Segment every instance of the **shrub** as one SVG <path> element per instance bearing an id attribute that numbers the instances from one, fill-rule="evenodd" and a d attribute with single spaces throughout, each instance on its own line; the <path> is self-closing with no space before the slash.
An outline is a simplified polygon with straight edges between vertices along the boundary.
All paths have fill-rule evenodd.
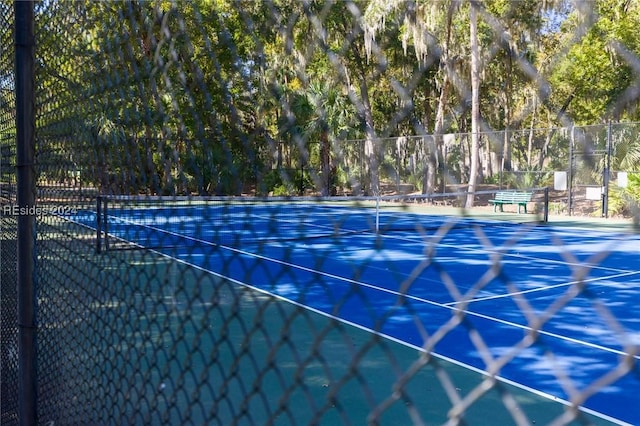
<path id="1" fill-rule="evenodd" d="M 636 211 L 640 202 L 640 173 L 629 173 L 628 178 L 627 185 L 624 189 L 616 186 L 610 186 L 609 190 L 608 207 L 609 213 L 615 215 L 629 215 Z"/>

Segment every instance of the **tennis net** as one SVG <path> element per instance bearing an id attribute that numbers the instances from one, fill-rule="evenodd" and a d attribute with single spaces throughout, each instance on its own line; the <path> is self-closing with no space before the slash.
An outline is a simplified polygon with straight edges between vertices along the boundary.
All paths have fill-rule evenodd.
<path id="1" fill-rule="evenodd" d="M 454 193 L 401 195 L 385 195 L 374 197 L 271 197 L 265 198 L 249 197 L 145 196 L 99 196 L 94 210 L 87 210 L 78 213 L 74 219 L 96 229 L 97 252 L 126 249 L 162 249 L 201 246 L 227 246 L 240 248 L 277 243 L 291 243 L 325 239 L 345 238 L 359 234 L 387 234 L 393 232 L 415 233 L 419 235 L 445 228 L 449 230 L 496 226 L 512 226 L 528 222 L 546 222 L 548 208 L 548 192 L 544 188 L 524 191 L 482 191 L 475 193 L 475 207 L 471 209 L 460 208 L 468 193 Z M 510 202 L 509 195 L 525 193 L 528 201 Z"/>

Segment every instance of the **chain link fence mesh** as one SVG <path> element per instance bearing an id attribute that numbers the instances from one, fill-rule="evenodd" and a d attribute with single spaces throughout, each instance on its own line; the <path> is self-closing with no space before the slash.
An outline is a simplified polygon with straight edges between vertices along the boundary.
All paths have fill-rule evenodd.
<path id="1" fill-rule="evenodd" d="M 17 225 L 15 216 L 5 214 L 5 209 L 15 201 L 15 187 L 16 183 L 15 168 L 15 116 L 14 112 L 15 96 L 13 89 L 15 81 L 12 72 L 14 65 L 13 33 L 12 29 L 14 20 L 13 9 L 4 2 L 0 7 L 1 13 L 0 23 L 2 42 L 0 53 L 0 66 L 2 73 L 0 88 L 1 92 L 0 127 L 0 176 L 1 181 L 0 194 L 0 206 L 3 210 L 0 219 L 1 234 L 0 239 L 0 361 L 1 368 L 0 379 L 1 414 L 0 421 L 4 424 L 16 424 L 18 408 L 18 361 L 17 298 L 16 286 L 17 280 Z"/>
<path id="2" fill-rule="evenodd" d="M 472 224 L 459 234 L 448 221 L 432 230 L 413 215 L 412 207 L 436 204 L 465 216 L 492 211 L 489 200 L 501 189 L 532 190 L 534 205 L 543 202 L 540 187 L 554 187 L 554 172 L 567 172 L 567 187 L 552 192 L 551 213 L 576 214 L 587 189 L 615 181 L 607 200 L 611 213 L 637 218 L 634 194 L 637 123 L 575 127 L 561 109 L 549 105 L 547 80 L 508 39 L 518 9 L 515 2 L 499 15 L 486 3 L 223 1 L 207 2 L 40 2 L 35 5 L 36 192 L 34 273 L 37 298 L 37 416 L 39 424 L 271 424 L 610 424 L 640 417 L 589 406 L 619 387 L 638 389 L 637 272 L 619 269 L 621 300 L 614 301 L 591 285 L 592 271 L 623 255 L 609 244 L 589 258 L 563 233 L 543 243 L 560 258 L 546 267 L 565 266 L 549 285 L 567 285 L 552 301 L 530 298 L 531 282 L 545 278 L 507 273 L 511 253 L 528 251 L 527 235 L 536 225 L 524 224 L 494 238 L 484 226 Z M 19 424 L 18 301 L 17 250 L 14 41 L 12 4 L 0 3 L 0 46 L 1 244 L 2 425 Z M 558 115 L 561 128 L 493 130 L 490 109 L 475 134 L 468 117 L 472 107 L 465 48 L 453 53 L 452 45 L 467 45 L 469 6 L 479 11 L 485 64 L 500 58 Z M 562 318 L 588 316 L 587 346 L 607 346 L 607 362 L 555 352 L 550 344 Z M 512 313 L 492 330 L 471 306 L 485 298 L 488 285 L 498 285 Z M 396 247 L 378 233 L 381 201 L 415 234 Z M 474 208 L 464 208 L 477 134 L 480 186 Z M 544 376 L 548 387 L 537 391 L 508 376 L 513 368 Z M 474 247 L 465 252 L 447 252 L 453 259 L 481 251 L 485 258 L 456 265 L 436 253 L 464 243 Z M 416 291 L 428 275 L 450 301 L 436 303 Z M 596 16 L 578 6 L 576 36 L 589 32 Z M 618 246 L 632 253 L 639 243 L 633 234 L 610 233 Z M 494 340 L 507 322 L 520 324 L 509 341 Z M 455 29 L 444 42 L 434 25 L 446 22 Z M 419 60 L 403 52 L 411 30 Z M 433 112 L 437 94 L 448 98 L 448 110 Z M 461 361 L 445 352 L 452 346 L 475 361 Z M 617 99 L 614 111 L 631 102 L 628 90 Z M 424 316 L 424 300 L 443 309 Z M 602 198 L 582 207 L 587 214 L 599 209 Z M 484 90 L 490 90 L 492 68 L 487 66 Z M 618 51 L 637 58 L 630 47 L 616 45 Z M 543 210 L 537 208 L 526 220 L 537 222 Z M 460 271 L 475 263 L 481 266 L 465 276 Z M 376 276 L 384 276 L 383 287 L 373 289 Z M 542 11 L 551 22 L 562 15 Z M 358 219 L 361 229 L 347 226 Z"/>

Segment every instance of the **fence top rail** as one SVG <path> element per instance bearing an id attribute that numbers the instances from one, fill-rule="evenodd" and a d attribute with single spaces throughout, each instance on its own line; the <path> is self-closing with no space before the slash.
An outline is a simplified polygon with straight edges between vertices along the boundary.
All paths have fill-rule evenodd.
<path id="1" fill-rule="evenodd" d="M 640 122 L 618 122 L 611 123 L 571 126 L 547 127 L 526 128 L 516 129 L 506 129 L 486 130 L 478 131 L 478 135 L 483 135 L 502 134 L 507 133 L 512 135 L 519 134 L 528 135 L 532 133 L 546 133 L 569 132 L 576 130 L 590 130 L 595 129 L 604 130 L 611 125 L 616 127 L 621 126 L 638 126 L 640 129 Z M 399 139 L 414 140 L 432 138 L 437 136 L 442 137 L 468 137 L 473 132 L 449 132 L 440 134 L 432 133 L 428 133 L 417 135 L 406 135 L 379 137 L 371 139 L 376 142 L 385 141 L 394 141 Z M 362 137 L 357 139 L 345 139 L 341 142 L 348 143 L 360 143 L 368 140 Z"/>

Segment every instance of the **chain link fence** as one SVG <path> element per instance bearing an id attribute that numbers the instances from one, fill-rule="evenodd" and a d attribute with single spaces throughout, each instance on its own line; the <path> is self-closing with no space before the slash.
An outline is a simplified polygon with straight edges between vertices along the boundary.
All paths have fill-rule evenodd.
<path id="1" fill-rule="evenodd" d="M 510 34 L 528 35 L 512 25 L 526 20 L 514 3 L 498 14 L 499 2 L 400 2 L 222 1 L 209 2 L 0 2 L 0 141 L 1 259 L 0 304 L 1 424 L 155 424 L 284 425 L 297 424 L 626 424 L 640 418 L 618 389 L 638 389 L 637 271 L 624 269 L 639 240 L 622 225 L 593 239 L 604 248 L 589 257 L 569 235 L 560 233 L 532 248 L 527 241 L 541 219 L 539 208 L 493 238 L 487 222 L 456 227 L 460 217 L 489 214 L 498 189 L 530 190 L 528 205 L 545 203 L 544 213 L 615 215 L 637 220 L 637 123 L 629 121 L 584 127 L 568 121 L 567 105 L 553 106 L 543 71 L 535 72 L 533 53 L 519 52 Z M 554 12 L 523 1 L 531 23 L 543 17 L 551 23 L 537 35 L 560 30 L 560 21 L 577 24 L 565 37 L 587 33 L 596 15 L 561 1 Z M 484 67 L 482 120 L 472 120 L 470 18 L 479 12 Z M 561 291 L 550 301 L 529 296 L 545 275 L 509 271 L 511 260 L 532 254 L 554 258 L 544 265 Z M 573 327 L 589 349 L 606 347 L 606 361 L 556 351 L 550 342 Z M 510 310 L 497 326 L 484 324 L 496 312 L 482 313 L 472 308 L 494 297 L 506 300 Z M 558 117 L 557 127 L 538 129 L 533 120 L 542 104 Z M 519 86 L 533 93 L 516 118 L 514 100 L 500 97 Z M 452 211 L 440 210 L 425 223 L 413 211 L 427 206 L 455 210 L 455 219 L 429 224 Z M 605 270 L 622 299 L 613 301 L 596 282 Z M 633 101 L 633 82 L 612 107 L 615 113 Z M 519 380 L 527 375 L 544 377 L 542 391 Z M 496 340 L 509 323 L 518 325 L 508 341 Z M 385 238 L 382 231 L 411 230 L 411 236 Z M 606 398 L 619 398 L 628 409 L 619 413 Z M 493 60 L 510 69 L 494 79 Z M 562 62 L 557 51 L 541 68 Z M 617 46 L 617 50 L 638 59 L 631 47 Z M 542 187 L 551 188 L 551 200 L 542 200 Z M 428 292 L 440 285 L 444 301 Z M 569 316 L 589 324 L 561 323 Z M 512 116 L 507 127 L 495 123 Z M 464 193 L 471 190 L 475 208 Z M 425 315 L 426 305 L 438 307 Z"/>
<path id="2" fill-rule="evenodd" d="M 18 339 L 17 316 L 17 224 L 16 217 L 5 214 L 3 210 L 15 202 L 16 175 L 15 162 L 16 149 L 15 134 L 15 79 L 11 72 L 14 68 L 15 56 L 12 27 L 14 20 L 13 9 L 4 2 L 0 7 L 2 17 L 0 23 L 3 47 L 0 51 L 0 66 L 2 70 L 0 123 L 0 173 L 1 177 L 0 202 L 3 212 L 0 218 L 0 267 L 0 363 L 1 367 L 0 380 L 1 413 L 0 420 L 2 424 L 17 424 L 18 402 Z"/>
<path id="3" fill-rule="evenodd" d="M 637 123 L 610 123 L 608 124 L 538 129 L 506 130 L 479 133 L 479 145 L 481 164 L 479 171 L 482 184 L 487 189 L 520 189 L 547 187 L 553 189 L 554 213 L 564 215 L 595 216 L 631 216 L 635 197 L 623 201 L 628 183 L 628 176 L 636 173 L 634 151 Z M 470 133 L 449 133 L 440 136 L 428 135 L 386 138 L 378 141 L 383 193 L 409 193 L 432 194 L 456 192 L 468 182 L 471 159 Z M 340 153 L 350 150 L 358 154 L 352 159 L 346 157 L 337 162 L 345 171 L 344 175 L 352 176 L 351 181 L 338 181 L 337 186 L 341 193 L 354 194 L 364 181 L 360 171 L 365 160 L 364 151 L 365 139 L 340 142 Z M 562 185 L 557 185 L 555 179 L 558 173 L 562 174 Z M 613 202 L 609 212 L 608 200 L 611 196 Z"/>

